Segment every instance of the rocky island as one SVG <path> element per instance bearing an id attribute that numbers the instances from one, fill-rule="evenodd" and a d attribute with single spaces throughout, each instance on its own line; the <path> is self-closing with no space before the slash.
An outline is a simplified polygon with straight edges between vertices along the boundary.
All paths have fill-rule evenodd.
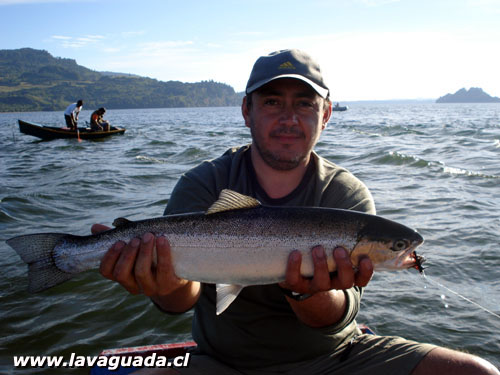
<path id="1" fill-rule="evenodd" d="M 435 103 L 500 103 L 500 98 L 491 96 L 486 93 L 480 88 L 471 87 L 468 91 L 464 88 L 460 89 L 456 93 L 452 94 L 447 94 L 437 99 Z"/>

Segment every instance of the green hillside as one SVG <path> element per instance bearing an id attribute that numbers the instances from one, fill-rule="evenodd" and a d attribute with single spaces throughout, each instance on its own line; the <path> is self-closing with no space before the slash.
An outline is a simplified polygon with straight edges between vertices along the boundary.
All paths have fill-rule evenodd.
<path id="1" fill-rule="evenodd" d="M 123 74 L 100 73 L 78 65 L 75 60 L 63 58 L 55 58 L 46 51 L 25 48 L 14 50 L 0 50 L 0 112 L 27 111 L 42 111 L 63 110 L 69 104 L 83 98 L 85 108 L 106 107 L 110 109 L 133 108 L 203 107 L 212 106 L 232 106 L 241 104 L 241 94 L 237 94 L 231 86 L 211 81 L 188 83 L 173 81 L 164 82 L 153 79 Z"/>

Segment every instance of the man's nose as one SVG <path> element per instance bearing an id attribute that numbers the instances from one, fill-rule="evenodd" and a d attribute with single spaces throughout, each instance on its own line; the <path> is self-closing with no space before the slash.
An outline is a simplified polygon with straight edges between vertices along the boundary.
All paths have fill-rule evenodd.
<path id="1" fill-rule="evenodd" d="M 282 110 L 280 118 L 280 122 L 286 124 L 290 123 L 291 124 L 297 124 L 298 122 L 298 117 L 296 112 L 292 105 L 285 105 Z"/>

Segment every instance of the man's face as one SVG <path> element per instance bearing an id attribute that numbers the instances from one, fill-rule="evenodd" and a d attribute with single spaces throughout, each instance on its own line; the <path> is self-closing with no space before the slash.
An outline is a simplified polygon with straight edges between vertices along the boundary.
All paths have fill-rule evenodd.
<path id="1" fill-rule="evenodd" d="M 248 109 L 246 105 L 246 97 L 243 103 L 242 110 L 246 125 L 251 131 L 253 143 L 264 162 L 276 170 L 290 170 L 309 161 L 310 153 L 327 123 L 331 113 L 331 106 L 325 105 L 325 101 L 307 84 L 299 80 L 290 78 L 285 78 L 272 81 L 252 93 L 252 105 Z"/>

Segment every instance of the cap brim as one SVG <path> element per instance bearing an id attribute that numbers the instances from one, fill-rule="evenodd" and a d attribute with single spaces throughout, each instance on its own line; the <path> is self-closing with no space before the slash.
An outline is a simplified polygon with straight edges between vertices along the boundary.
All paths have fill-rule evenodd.
<path id="1" fill-rule="evenodd" d="M 264 80 L 258 82 L 249 87 L 246 88 L 246 93 L 247 95 L 268 83 L 274 80 L 282 78 L 291 78 L 298 79 L 308 84 L 323 98 L 328 98 L 329 90 L 322 87 L 305 77 L 301 75 L 295 74 L 283 74 Z"/>

